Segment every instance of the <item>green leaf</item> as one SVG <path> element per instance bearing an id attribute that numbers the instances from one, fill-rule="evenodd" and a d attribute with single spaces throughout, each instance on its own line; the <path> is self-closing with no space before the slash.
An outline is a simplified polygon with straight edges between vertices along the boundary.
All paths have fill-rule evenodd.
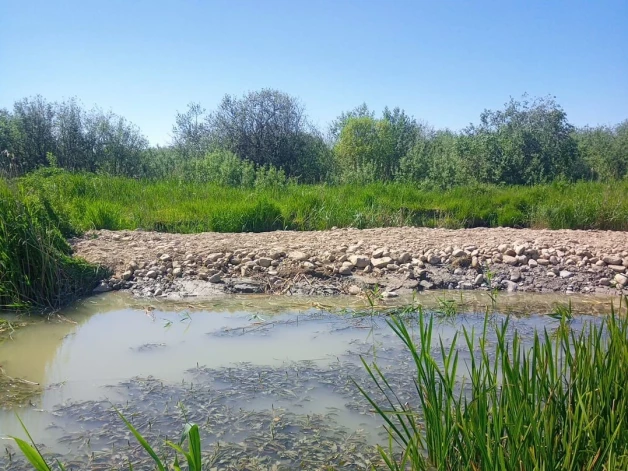
<path id="1" fill-rule="evenodd" d="M 127 427 L 132 433 L 140 444 L 147 452 L 153 459 L 157 466 L 160 471 L 166 471 L 165 467 L 158 456 L 149 444 L 144 438 L 133 426 L 123 415 L 118 409 L 114 407 L 114 409 L 123 421 Z"/>
<path id="2" fill-rule="evenodd" d="M 37 449 L 32 445 L 23 440 L 16 437 L 11 437 L 17 444 L 21 451 L 25 457 L 37 471 L 52 471 Z"/>

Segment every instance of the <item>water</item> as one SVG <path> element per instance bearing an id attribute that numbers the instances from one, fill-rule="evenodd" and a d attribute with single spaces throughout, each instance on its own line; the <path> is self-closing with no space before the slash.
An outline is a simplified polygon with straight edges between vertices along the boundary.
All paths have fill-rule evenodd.
<path id="1" fill-rule="evenodd" d="M 350 315 L 351 310 L 368 308 L 364 302 L 355 298 L 314 299 L 251 297 L 235 297 L 193 304 L 138 301 L 118 293 L 83 300 L 50 321 L 34 323 L 14 332 L 11 339 L 0 344 L 0 364 L 7 375 L 40 384 L 41 390 L 25 405 L 15 408 L 37 442 L 45 444 L 47 453 L 58 453 L 65 462 L 74 462 L 82 469 L 107 469 L 111 466 L 124 468 L 124 457 L 141 455 L 141 451 L 131 446 L 129 433 L 111 410 L 111 403 L 151 424 L 149 432 L 157 440 L 177 434 L 186 419 L 203 425 L 203 435 L 210 447 L 223 443 L 221 450 L 229 464 L 243 454 L 249 460 L 259 459 L 260 470 L 276 461 L 290 468 L 309 456 L 308 464 L 341 463 L 342 469 L 359 469 L 375 456 L 372 445 L 385 440 L 379 418 L 375 417 L 351 380 L 367 388 L 371 384 L 359 359 L 377 360 L 404 396 L 413 401 L 412 368 L 406 353 L 381 317 Z M 512 317 L 510 326 L 529 338 L 538 327 L 556 325 L 556 321 L 541 315 L 565 299 L 526 295 L 499 298 L 500 310 L 527 314 Z M 464 298 L 448 295 L 466 312 L 436 324 L 435 340 L 440 336 L 447 343 L 462 326 L 481 328 L 488 297 L 473 293 Z M 610 311 L 608 298 L 573 298 L 574 310 L 591 314 Z M 13 409 L 0 410 L 0 437 L 24 436 Z M 424 305 L 442 309 L 443 294 L 417 299 Z M 0 468 L 15 469 L 6 456 L 0 459 Z M 287 450 L 299 450 L 294 457 Z M 350 312 L 337 312 L 341 306 Z"/>

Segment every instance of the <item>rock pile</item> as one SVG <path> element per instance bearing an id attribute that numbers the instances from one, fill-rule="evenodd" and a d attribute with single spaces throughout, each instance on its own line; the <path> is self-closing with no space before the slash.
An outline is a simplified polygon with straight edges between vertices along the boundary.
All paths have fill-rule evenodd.
<path id="1" fill-rule="evenodd" d="M 358 294 L 365 288 L 377 285 L 384 286 L 389 297 L 403 290 L 453 289 L 502 289 L 510 291 L 628 292 L 628 246 L 605 253 L 582 244 L 557 245 L 520 241 L 513 243 L 436 247 L 408 250 L 379 246 L 359 240 L 352 244 L 326 248 L 302 246 L 298 249 L 277 246 L 201 252 L 186 250 L 185 245 L 172 242 L 160 243 L 159 237 L 151 252 L 144 252 L 136 243 L 130 259 L 115 267 L 117 274 L 97 287 L 97 291 L 128 288 L 141 295 L 162 296 L 177 290 L 178 280 L 197 280 L 216 285 L 216 289 L 229 292 L 255 292 L 321 294 L 349 293 Z M 134 237 L 115 234 L 109 239 L 111 243 L 130 242 Z"/>

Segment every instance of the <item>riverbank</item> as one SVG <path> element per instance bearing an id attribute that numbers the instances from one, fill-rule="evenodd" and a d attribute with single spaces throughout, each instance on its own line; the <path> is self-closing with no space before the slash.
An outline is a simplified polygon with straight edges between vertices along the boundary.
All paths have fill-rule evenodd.
<path id="1" fill-rule="evenodd" d="M 126 288 L 139 296 L 172 298 L 210 296 L 225 293 L 262 293 L 310 295 L 361 294 L 373 289 L 386 298 L 426 290 L 450 290 L 495 289 L 508 291 L 619 294 L 628 294 L 628 238 L 625 232 L 491 228 L 460 229 L 456 230 L 402 227 L 374 229 L 335 229 L 328 231 L 293 232 L 172 234 L 138 231 L 91 231 L 71 242 L 75 255 L 111 269 L 114 275 L 100 284 L 95 291 L 100 292 Z"/>

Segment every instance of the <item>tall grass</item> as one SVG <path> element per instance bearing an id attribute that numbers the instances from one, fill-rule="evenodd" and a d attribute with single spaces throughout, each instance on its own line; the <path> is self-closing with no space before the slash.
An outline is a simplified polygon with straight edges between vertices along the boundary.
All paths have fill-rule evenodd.
<path id="1" fill-rule="evenodd" d="M 334 226 L 365 228 L 409 225 L 447 228 L 508 226 L 515 227 L 628 230 L 628 181 L 609 184 L 597 183 L 557 184 L 529 187 L 468 186 L 444 191 L 425 190 L 410 184 L 373 184 L 360 186 L 284 185 L 249 189 L 179 181 L 147 181 L 90 174 L 71 174 L 55 169 L 46 169 L 18 180 L 22 191 L 41 195 L 51 204 L 67 232 L 94 229 L 141 229 L 184 233 L 208 231 L 226 232 L 263 231 L 276 229 L 311 230 L 329 229 Z"/>
<path id="2" fill-rule="evenodd" d="M 37 193 L 27 194 L 20 194 L 18 190 L 0 179 L 0 309 L 58 308 L 70 300 L 90 290 L 97 281 L 105 275 L 100 269 L 79 259 L 72 258 L 70 247 L 61 232 L 60 227 L 70 232 L 70 227 L 59 220 L 55 212 L 43 195 Z"/>
<path id="3" fill-rule="evenodd" d="M 466 381 L 461 384 L 459 379 L 460 359 L 456 336 L 451 347 L 433 343 L 432 334 L 433 320 L 420 313 L 416 340 L 401 318 L 390 319 L 389 325 L 406 346 L 413 359 L 418 404 L 402 404 L 378 366 L 364 363 L 376 388 L 387 399 L 379 404 L 368 391 L 360 389 L 386 423 L 391 436 L 391 446 L 379 450 L 391 470 L 610 470 L 628 469 L 628 320 L 614 312 L 600 324 L 590 324 L 580 331 L 570 330 L 567 317 L 563 317 L 559 328 L 552 332 L 536 333 L 531 344 L 527 346 L 517 332 L 509 337 L 506 323 L 489 328 L 488 316 L 477 339 L 476 332 L 464 330 L 464 347 L 473 354 L 467 362 Z M 489 338 L 493 328 L 497 340 L 491 345 Z"/>

